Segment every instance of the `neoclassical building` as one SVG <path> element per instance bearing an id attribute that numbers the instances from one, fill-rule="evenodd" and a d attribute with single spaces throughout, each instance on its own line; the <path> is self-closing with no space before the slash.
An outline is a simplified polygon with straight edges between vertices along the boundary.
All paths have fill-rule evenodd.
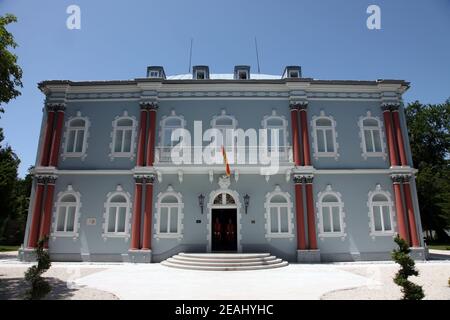
<path id="1" fill-rule="evenodd" d="M 409 242 L 416 258 L 423 259 L 425 255 L 413 167 L 401 95 L 409 88 L 409 83 L 401 80 L 354 81 L 342 80 L 320 80 L 303 77 L 299 66 L 287 66 L 281 76 L 253 74 L 248 66 L 236 66 L 231 74 L 212 74 L 207 66 L 194 66 L 192 74 L 166 76 L 163 67 L 148 67 L 147 77 L 121 81 L 86 81 L 52 80 L 39 83 L 45 101 L 25 238 L 20 253 L 22 260 L 30 260 L 39 239 L 47 235 L 50 257 L 56 261 L 105 261 L 160 262 L 180 252 L 237 252 L 250 253 L 267 252 L 292 262 L 388 260 L 395 245 L 393 239 L 397 233 Z M 222 140 L 229 160 L 231 175 L 226 176 L 224 163 L 204 163 L 204 150 L 209 144 L 205 131 L 212 128 L 224 133 L 230 129 L 276 130 L 278 136 L 271 136 L 264 142 L 270 152 L 277 151 L 276 171 L 262 170 L 267 164 L 235 161 L 234 138 Z M 196 143 L 182 144 L 186 137 L 173 138 L 179 128 L 189 132 Z M 176 163 L 172 156 L 176 147 L 188 162 Z M 243 155 L 248 155 L 255 145 L 249 145 Z M 209 150 L 221 156 L 218 146 Z"/>

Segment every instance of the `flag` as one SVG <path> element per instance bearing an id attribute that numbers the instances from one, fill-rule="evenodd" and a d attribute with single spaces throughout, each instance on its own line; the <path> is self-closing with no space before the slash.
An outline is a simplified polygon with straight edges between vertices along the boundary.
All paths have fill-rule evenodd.
<path id="1" fill-rule="evenodd" d="M 222 144 L 222 151 L 225 167 L 226 175 L 229 176 L 231 175 L 230 167 L 228 162 L 226 152 L 224 147 Z"/>

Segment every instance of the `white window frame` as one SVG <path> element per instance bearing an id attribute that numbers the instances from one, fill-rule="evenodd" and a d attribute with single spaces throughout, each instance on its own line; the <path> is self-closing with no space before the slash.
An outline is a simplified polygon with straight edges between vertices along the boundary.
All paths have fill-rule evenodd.
<path id="1" fill-rule="evenodd" d="M 136 142 L 137 120 L 134 116 L 129 116 L 127 111 L 124 111 L 123 116 L 117 116 L 112 123 L 113 131 L 112 129 L 111 137 L 112 141 L 110 145 L 111 152 L 109 156 L 112 161 L 115 158 L 129 158 L 130 160 L 134 159 Z M 124 134 L 125 130 L 131 131 L 130 150 L 129 152 L 116 152 L 115 147 L 117 134 L 117 130 L 122 130 L 122 141 L 121 148 L 123 151 L 124 143 Z M 132 126 L 119 126 L 118 123 L 122 120 L 132 120 Z"/>
<path id="2" fill-rule="evenodd" d="M 149 74 L 149 78 L 159 78 L 160 76 L 160 71 L 154 70 L 150 70 Z"/>
<path id="3" fill-rule="evenodd" d="M 74 158 L 80 158 L 83 160 L 86 158 L 87 154 L 89 132 L 90 122 L 87 116 L 82 116 L 80 111 L 78 111 L 75 117 L 71 117 L 67 120 L 66 124 L 66 129 L 64 135 L 64 145 L 62 157 L 64 161 L 68 157 Z M 67 150 L 69 145 L 70 133 L 75 130 L 75 134 L 74 147 L 76 144 L 77 132 L 83 130 L 84 132 L 82 148 L 82 152 L 72 152 Z M 77 120 L 83 120 L 85 123 L 84 127 L 71 127 L 70 123 Z"/>
<path id="4" fill-rule="evenodd" d="M 368 157 L 382 157 L 385 161 L 387 157 L 385 140 L 383 126 L 383 122 L 377 117 L 372 116 L 371 112 L 368 110 L 366 116 L 360 116 L 358 123 L 359 130 L 360 128 L 359 134 L 361 141 L 362 156 L 366 161 Z M 366 143 L 365 134 L 365 130 L 370 130 L 373 145 L 375 148 L 375 144 L 373 136 L 373 131 L 378 131 L 380 138 L 381 152 L 368 152 Z M 373 120 L 377 122 L 377 126 L 364 126 L 364 120 Z"/>
<path id="5" fill-rule="evenodd" d="M 104 205 L 105 210 L 104 213 L 103 234 L 102 235 L 105 240 L 108 238 L 124 238 L 126 242 L 130 237 L 130 225 L 132 205 L 130 193 L 124 191 L 120 184 L 116 186 L 116 191 L 108 193 L 106 197 L 106 201 Z M 126 207 L 125 222 L 125 227 L 124 232 L 109 232 L 108 229 L 109 216 L 111 207 Z M 112 204 L 110 200 L 119 195 L 125 197 L 126 201 L 125 203 L 116 203 Z M 117 228 L 117 213 L 116 215 L 116 230 Z M 116 213 L 118 211 L 116 208 Z"/>
<path id="6" fill-rule="evenodd" d="M 81 197 L 80 193 L 73 190 L 72 185 L 68 185 L 66 191 L 59 192 L 57 196 L 57 200 L 54 205 L 53 222 L 51 237 L 54 239 L 57 237 L 71 237 L 75 240 L 80 236 L 78 231 L 80 227 L 79 221 L 81 204 Z M 67 226 L 67 207 L 75 207 L 74 222 L 74 226 L 73 231 L 58 231 L 59 214 L 61 207 L 65 207 L 65 230 Z M 74 202 L 63 202 L 62 199 L 68 195 L 72 196 L 77 200 Z"/>
<path id="7" fill-rule="evenodd" d="M 196 69 L 194 75 L 194 79 L 197 80 L 203 80 L 207 79 L 207 74 L 206 69 Z M 198 76 L 199 73 L 203 73 L 203 79 L 199 79 Z"/>
<path id="8" fill-rule="evenodd" d="M 319 238 L 323 240 L 323 238 L 332 237 L 341 237 L 342 240 L 344 240 L 347 234 L 345 232 L 346 225 L 344 221 L 345 215 L 344 207 L 344 203 L 342 200 L 342 195 L 338 192 L 332 191 L 331 185 L 327 185 L 326 189 L 323 191 L 318 193 L 317 201 L 316 203 L 318 223 L 319 234 Z M 340 232 L 325 232 L 323 222 L 323 208 L 326 208 L 338 207 L 339 211 Z M 334 196 L 339 201 L 333 202 L 333 206 L 323 202 L 323 198 L 329 195 Z M 331 226 L 333 223 L 333 219 L 330 219 Z M 331 208 L 329 211 L 331 215 L 332 213 Z"/>
<path id="9" fill-rule="evenodd" d="M 313 116 L 311 122 L 312 131 L 311 133 L 312 135 L 313 155 L 316 160 L 320 157 L 330 157 L 336 160 L 338 159 L 339 155 L 338 151 L 339 145 L 337 142 L 336 122 L 330 114 L 328 117 L 322 109 L 319 116 Z M 322 135 L 323 133 L 324 137 L 325 148 L 327 148 L 326 130 L 331 130 L 332 134 L 333 152 L 319 152 L 318 145 L 318 131 L 320 130 Z M 322 119 L 327 120 L 331 122 L 331 126 L 318 126 L 317 121 Z"/>
<path id="10" fill-rule="evenodd" d="M 217 129 L 222 132 L 223 138 L 223 142 L 225 147 L 227 151 L 231 151 L 233 146 L 234 148 L 235 146 L 235 142 L 232 143 L 232 146 L 227 145 L 226 142 L 226 130 L 229 129 L 236 129 L 238 125 L 238 122 L 236 118 L 232 115 L 227 114 L 226 110 L 222 109 L 220 115 L 215 115 L 211 121 L 211 124 L 210 122 L 212 128 Z M 223 119 L 226 119 L 231 120 L 231 125 L 217 125 L 218 120 L 219 121 Z M 218 146 L 219 148 L 222 146 Z"/>
<path id="11" fill-rule="evenodd" d="M 186 121 L 182 115 L 177 115 L 173 108 L 169 116 L 163 116 L 160 121 L 159 126 L 159 147 L 156 153 L 155 158 L 156 163 L 160 162 L 164 162 L 171 159 L 171 151 L 173 147 L 172 142 L 170 146 L 165 146 L 164 143 L 166 136 L 166 129 L 172 129 L 172 131 L 179 128 L 183 130 L 186 126 Z M 181 125 L 179 126 L 167 126 L 165 122 L 175 119 L 179 121 Z"/>
<path id="12" fill-rule="evenodd" d="M 268 129 L 267 135 L 271 134 L 270 133 L 269 129 L 279 129 L 279 133 L 282 137 L 283 145 L 279 146 L 280 158 L 285 159 L 287 159 L 289 153 L 288 132 L 288 122 L 284 116 L 277 115 L 276 109 L 273 109 L 271 114 L 269 117 L 268 115 L 264 116 L 263 121 L 262 119 L 261 125 L 263 129 Z M 282 126 L 276 126 L 268 125 L 268 123 L 272 120 L 277 120 L 282 122 Z M 268 147 L 270 148 L 269 144 Z"/>
<path id="13" fill-rule="evenodd" d="M 183 237 L 183 221 L 184 215 L 183 211 L 184 207 L 184 204 L 182 200 L 182 194 L 174 191 L 173 186 L 169 185 L 166 191 L 158 194 L 157 198 L 157 202 L 155 206 L 157 210 L 156 213 L 154 228 L 155 228 L 154 236 L 158 241 L 161 239 L 177 239 L 179 242 Z M 160 228 L 161 224 L 161 208 L 169 208 L 168 213 L 168 217 L 167 232 L 161 232 Z M 177 232 L 175 233 L 169 231 L 170 227 L 170 220 L 171 212 L 174 208 L 178 210 Z M 174 197 L 177 199 L 177 203 L 163 203 L 164 197 Z"/>
<path id="14" fill-rule="evenodd" d="M 369 219 L 369 226 L 370 234 L 374 240 L 378 236 L 390 236 L 394 237 L 396 234 L 396 229 L 395 214 L 394 203 L 392 200 L 391 194 L 387 191 L 381 189 L 381 185 L 377 184 L 376 188 L 368 193 L 368 200 L 367 205 L 369 209 L 368 215 Z M 375 206 L 388 207 L 391 227 L 391 230 L 385 230 L 384 219 L 383 215 L 381 213 L 381 222 L 383 230 L 379 231 L 375 230 L 374 208 Z M 379 201 L 373 201 L 373 198 L 377 195 L 383 195 L 388 200 L 383 202 Z"/>
<path id="15" fill-rule="evenodd" d="M 267 193 L 265 197 L 265 202 L 264 206 L 266 210 L 265 213 L 266 225 L 265 223 L 266 231 L 265 237 L 269 240 L 276 238 L 286 238 L 291 240 L 295 237 L 294 233 L 293 212 L 293 204 L 289 192 L 283 192 L 277 184 L 275 188 L 272 192 Z M 280 214 L 281 216 L 280 209 L 285 207 L 287 211 L 288 227 L 288 232 L 272 232 L 271 225 L 271 208 L 277 208 L 278 218 L 278 229 L 282 228 L 281 227 Z M 286 203 L 272 203 L 271 201 L 274 196 L 280 196 L 286 199 Z"/>

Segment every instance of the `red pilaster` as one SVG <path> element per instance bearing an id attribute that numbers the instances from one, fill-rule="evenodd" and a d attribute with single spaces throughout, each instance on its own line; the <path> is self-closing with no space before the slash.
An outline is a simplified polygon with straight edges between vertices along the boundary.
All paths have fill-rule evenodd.
<path id="1" fill-rule="evenodd" d="M 395 201 L 396 212 L 397 218 L 397 222 L 398 232 L 401 238 L 408 242 L 408 238 L 405 218 L 402 200 L 401 190 L 399 178 L 395 177 L 393 177 L 393 185 Z"/>
<path id="2" fill-rule="evenodd" d="M 145 154 L 145 142 L 147 123 L 147 115 L 148 113 L 146 109 L 141 108 L 140 115 L 140 125 L 138 142 L 137 159 L 137 166 L 144 166 Z"/>
<path id="3" fill-rule="evenodd" d="M 309 249 L 312 250 L 316 250 L 317 248 L 317 244 L 316 231 L 314 211 L 313 198 L 313 191 L 312 178 L 307 178 L 306 189 L 307 212 L 308 229 Z"/>
<path id="4" fill-rule="evenodd" d="M 53 136 L 51 150 L 50 157 L 50 161 L 49 165 L 52 166 L 57 167 L 58 163 L 58 159 L 60 146 L 61 142 L 62 131 L 64 123 L 64 110 L 60 108 L 57 112 L 57 120 L 56 125 Z"/>
<path id="5" fill-rule="evenodd" d="M 302 138 L 303 156 L 303 160 L 304 166 L 311 166 L 310 148 L 308 131 L 307 116 L 307 112 L 306 105 L 305 105 L 300 108 L 301 133 Z"/>
<path id="6" fill-rule="evenodd" d="M 407 162 L 405 148 L 403 136 L 400 123 L 399 114 L 398 110 L 394 110 L 392 113 L 393 119 L 394 129 L 396 137 L 399 152 L 400 158 L 400 164 L 403 166 L 407 166 Z"/>
<path id="7" fill-rule="evenodd" d="M 298 115 L 298 110 L 295 106 L 291 106 L 291 118 L 292 136 L 293 150 L 293 154 L 294 162 L 296 166 L 301 166 L 301 158 L 300 147 L 299 136 Z"/>
<path id="8" fill-rule="evenodd" d="M 49 153 L 52 141 L 52 137 L 54 122 L 55 112 L 52 110 L 48 110 L 47 115 L 47 120 L 45 130 L 44 139 L 43 141 L 40 161 L 40 165 L 43 166 L 48 166 L 49 162 Z"/>
<path id="9" fill-rule="evenodd" d="M 147 149 L 146 166 L 153 166 L 154 160 L 155 137 L 156 121 L 156 106 L 152 106 L 149 110 L 149 123 L 148 127 L 147 144 Z"/>
<path id="10" fill-rule="evenodd" d="M 44 182 L 38 177 L 36 188 L 34 200 L 32 218 L 31 222 L 29 235 L 28 240 L 28 248 L 35 248 L 37 245 L 40 223 L 42 207 L 42 201 L 44 190 Z"/>
<path id="11" fill-rule="evenodd" d="M 43 219 L 42 217 L 40 228 L 39 239 L 43 239 L 45 237 L 49 236 L 50 232 L 52 211 L 53 201 L 55 186 L 55 181 L 52 177 L 51 179 L 47 185 L 47 189 L 45 197 L 44 206 Z M 47 241 L 43 247 L 48 248 L 48 241 Z"/>
<path id="12" fill-rule="evenodd" d="M 146 179 L 146 188 L 145 199 L 144 220 L 143 239 L 143 243 L 142 250 L 151 250 L 152 223 L 152 217 L 153 195 L 153 177 Z"/>
<path id="13" fill-rule="evenodd" d="M 404 187 L 404 191 L 406 208 L 409 222 L 409 232 L 411 241 L 411 245 L 414 247 L 418 247 L 420 246 L 418 237 L 415 217 L 413 204 L 412 200 L 410 184 L 409 181 L 405 181 L 403 185 Z"/>
<path id="14" fill-rule="evenodd" d="M 141 217 L 142 195 L 142 179 L 138 178 L 136 179 L 135 188 L 134 202 L 133 204 L 134 208 L 133 213 L 132 225 L 131 248 L 129 249 L 136 250 L 140 249 L 140 241 L 141 221 Z"/>
<path id="15" fill-rule="evenodd" d="M 395 142 L 392 127 L 391 115 L 391 111 L 387 109 L 383 111 L 384 123 L 387 139 L 388 148 L 389 152 L 389 157 L 391 166 L 397 166 L 398 164 L 398 158 L 396 153 Z"/>
<path id="16" fill-rule="evenodd" d="M 295 190 L 295 203 L 296 211 L 297 233 L 297 250 L 305 250 L 306 248 L 305 230 L 304 215 L 303 200 L 302 181 L 301 177 L 294 176 Z"/>

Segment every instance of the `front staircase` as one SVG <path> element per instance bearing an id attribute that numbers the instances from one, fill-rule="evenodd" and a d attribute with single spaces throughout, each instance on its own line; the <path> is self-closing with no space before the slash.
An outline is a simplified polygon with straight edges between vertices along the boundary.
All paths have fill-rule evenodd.
<path id="1" fill-rule="evenodd" d="M 164 266 L 183 269 L 213 271 L 233 271 L 256 270 L 260 270 L 284 267 L 289 263 L 267 253 L 238 253 L 180 253 L 160 263 Z"/>

